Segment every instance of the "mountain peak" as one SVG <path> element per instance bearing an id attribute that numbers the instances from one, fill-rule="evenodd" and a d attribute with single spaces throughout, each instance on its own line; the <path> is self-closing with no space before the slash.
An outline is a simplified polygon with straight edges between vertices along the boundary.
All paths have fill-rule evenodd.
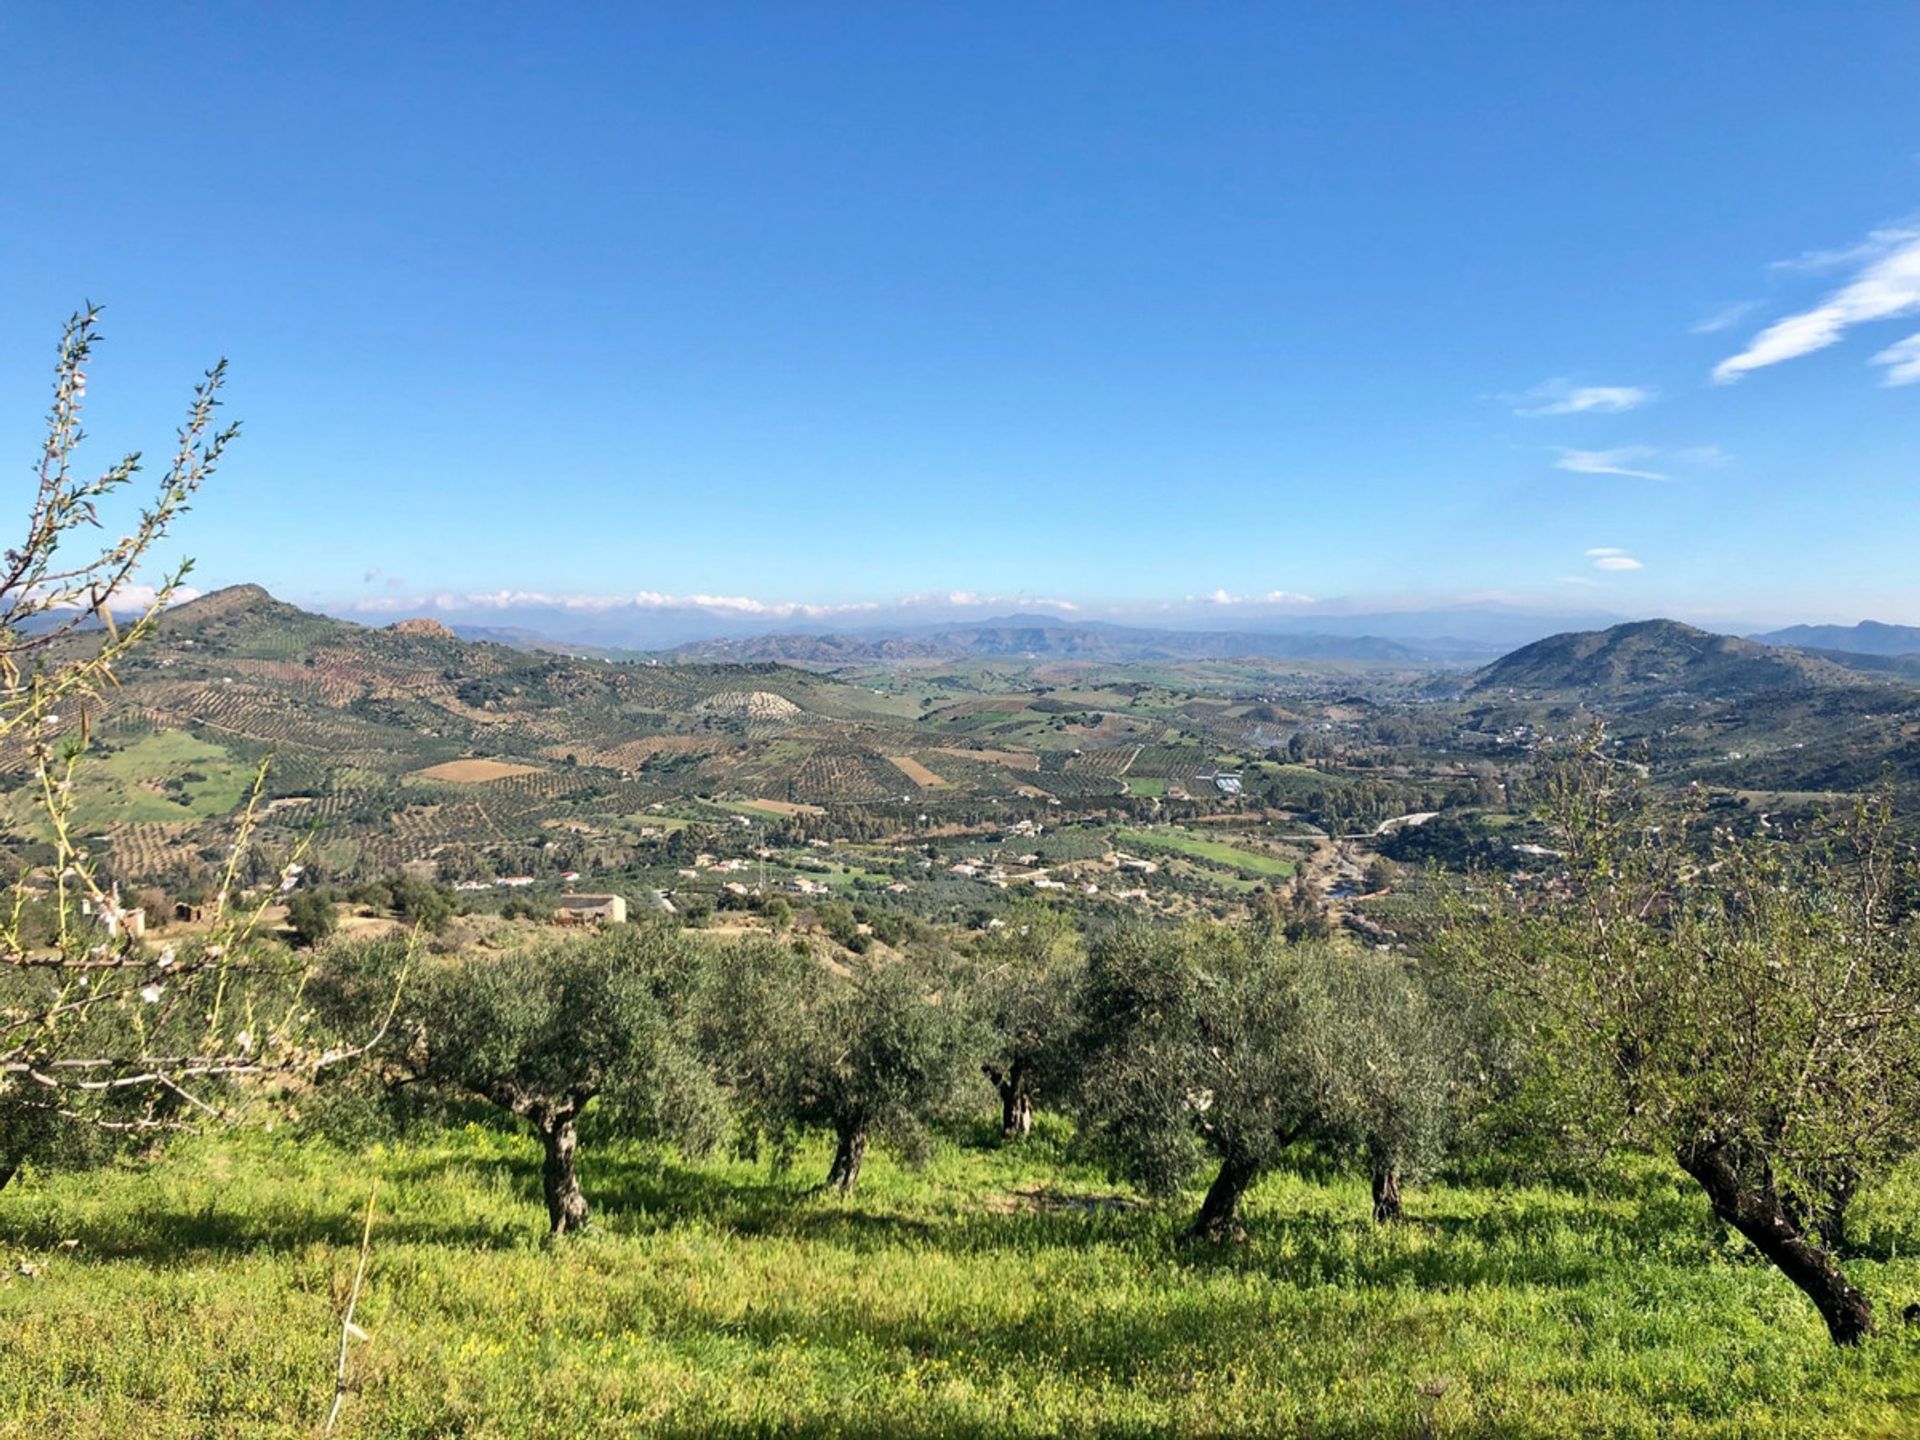
<path id="1" fill-rule="evenodd" d="M 251 582 L 235 584 L 205 593 L 186 603 L 203 605 L 209 602 L 218 602 L 224 604 L 252 604 L 273 602 L 274 598 L 263 586 Z"/>
<path id="2" fill-rule="evenodd" d="M 175 616 L 209 619 L 278 604 L 264 587 L 251 583 L 242 583 L 207 592 L 173 607 L 170 613 Z"/>

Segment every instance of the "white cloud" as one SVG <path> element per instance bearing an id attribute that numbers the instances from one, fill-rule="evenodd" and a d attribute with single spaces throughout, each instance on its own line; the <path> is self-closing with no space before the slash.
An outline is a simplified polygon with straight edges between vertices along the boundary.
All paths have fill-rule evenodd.
<path id="1" fill-rule="evenodd" d="M 1607 572 L 1628 572 L 1643 569 L 1644 564 L 1619 547 L 1593 547 L 1584 552 L 1594 569 Z"/>
<path id="2" fill-rule="evenodd" d="M 677 595 L 645 591 L 628 594 L 570 594 L 504 589 L 492 592 L 362 596 L 341 607 L 349 613 L 390 614 L 431 609 L 452 613 L 476 610 L 553 609 L 597 614 L 626 610 L 649 611 L 696 610 L 714 614 L 772 619 L 820 619 L 892 609 L 932 609 L 994 607 L 1017 607 L 1074 612 L 1080 607 L 1067 600 L 1041 597 L 987 595 L 964 591 L 906 596 L 890 602 L 868 601 L 834 603 L 770 602 L 742 596 L 698 594 Z"/>
<path id="3" fill-rule="evenodd" d="M 1745 300 L 1723 305 L 1708 313 L 1688 328 L 1690 333 L 1701 335 L 1718 333 L 1732 327 L 1760 307 L 1761 302 L 1754 300 Z"/>
<path id="4" fill-rule="evenodd" d="M 1235 595 L 1222 588 L 1202 598 L 1208 604 L 1220 606 L 1273 605 L 1309 605 L 1318 603 L 1313 596 L 1277 589 L 1259 594 Z"/>
<path id="5" fill-rule="evenodd" d="M 1894 386 L 1920 382 L 1920 334 L 1914 334 L 1872 356 L 1872 363 L 1888 367 L 1886 374 L 1882 378 L 1883 385 Z"/>
<path id="6" fill-rule="evenodd" d="M 1619 413 L 1634 409 L 1654 398 L 1656 393 L 1652 388 L 1639 386 L 1575 386 L 1563 379 L 1551 380 L 1518 398 L 1514 409 L 1517 415 L 1530 418 L 1560 416 L 1588 413 Z"/>
<path id="7" fill-rule="evenodd" d="M 1760 331 L 1742 351 L 1721 361 L 1711 373 L 1716 383 L 1733 383 L 1749 372 L 1833 346 L 1853 326 L 1920 312 L 1920 228 L 1879 230 L 1860 246 L 1803 258 L 1794 268 L 1827 268 L 1849 264 L 1860 266 L 1852 279 L 1810 309 L 1789 315 Z M 1889 364 L 1895 377 L 1902 375 L 1902 355 L 1889 361 L 1877 356 L 1876 363 Z M 1887 383 L 1907 383 L 1894 377 Z"/>
<path id="8" fill-rule="evenodd" d="M 128 615 L 146 611 L 155 603 L 160 593 L 158 587 L 146 583 L 126 582 L 114 589 L 111 595 L 108 608 L 116 615 Z M 203 591 L 183 585 L 175 588 L 168 600 L 169 607 L 184 604 L 201 596 Z M 49 607 L 58 611 L 78 611 L 92 608 L 83 600 L 69 600 Z M 47 593 L 42 587 L 34 587 L 28 591 L 28 597 L 37 600 Z"/>
<path id="9" fill-rule="evenodd" d="M 963 608 L 996 607 L 1015 605 L 1025 608 L 1041 608 L 1072 612 L 1077 611 L 1079 606 L 1072 602 L 1060 599 L 1021 596 L 1007 597 L 964 591 L 951 591 L 944 594 L 905 597 L 898 602 L 901 606 L 918 607 L 943 604 Z"/>
<path id="10" fill-rule="evenodd" d="M 1667 474 L 1635 467 L 1639 462 L 1647 461 L 1658 453 L 1651 447 L 1635 445 L 1603 450 L 1583 450 L 1561 449 L 1554 468 L 1580 474 L 1614 476 L 1654 480 L 1667 480 Z"/>

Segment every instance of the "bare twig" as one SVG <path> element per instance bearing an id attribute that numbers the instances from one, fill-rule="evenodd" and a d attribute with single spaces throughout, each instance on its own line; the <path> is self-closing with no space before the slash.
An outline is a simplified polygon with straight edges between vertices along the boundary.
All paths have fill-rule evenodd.
<path id="1" fill-rule="evenodd" d="M 377 1176 L 370 1187 L 358 1263 L 343 1317 L 336 1369 L 333 1399 L 323 1433 L 329 1434 L 333 1432 L 346 1395 L 350 1344 L 354 1338 L 366 1339 L 368 1334 L 353 1322 L 369 1258 L 371 1235 L 379 1180 Z"/>

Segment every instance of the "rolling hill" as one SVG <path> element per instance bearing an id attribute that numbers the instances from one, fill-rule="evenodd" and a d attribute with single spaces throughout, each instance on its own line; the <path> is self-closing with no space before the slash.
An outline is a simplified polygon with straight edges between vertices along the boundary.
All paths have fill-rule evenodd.
<path id="1" fill-rule="evenodd" d="M 1703 630 L 1672 620 L 1652 620 L 1619 625 L 1603 630 L 1556 635 L 1518 649 L 1477 673 L 1468 684 L 1468 694 L 1483 695 L 1508 692 L 1569 697 L 1597 710 L 1631 709 L 1671 700 L 1722 700 L 1823 689 L 1844 689 L 1870 683 L 1865 676 L 1818 657 Z"/>
<path id="2" fill-rule="evenodd" d="M 243 584 L 178 605 L 119 670 L 120 683 L 88 717 L 93 741 L 85 767 L 96 797 L 81 814 L 124 878 L 142 881 L 186 857 L 220 856 L 231 843 L 256 767 L 267 760 L 263 841 L 282 850 L 311 835 L 326 874 L 361 875 L 464 850 L 486 849 L 500 863 L 533 870 L 555 849 L 619 856 L 665 825 L 868 810 L 954 817 L 1071 808 L 1200 787 L 1220 747 L 1270 744 L 1274 710 L 1252 695 L 1201 699 L 1175 686 L 1041 683 L 1014 664 L 982 674 L 846 679 L 765 659 L 616 662 L 463 639 L 438 620 L 406 619 L 378 628 L 307 612 Z M 0 750 L 0 843 L 29 844 L 41 836 L 24 743 Z M 979 644 L 1015 646 L 1033 635 L 1015 620 Z M 1304 676 L 1305 692 L 1342 693 L 1331 679 Z M 75 649 L 99 644 L 98 632 L 60 640 Z M 76 730 L 81 716 L 68 712 L 56 728 Z"/>

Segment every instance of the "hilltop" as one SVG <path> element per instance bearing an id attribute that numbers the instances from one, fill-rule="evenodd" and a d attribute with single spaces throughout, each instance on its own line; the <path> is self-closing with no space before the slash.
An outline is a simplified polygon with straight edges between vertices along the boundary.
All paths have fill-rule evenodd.
<path id="1" fill-rule="evenodd" d="M 1484 695 L 1506 691 L 1571 696 L 1598 710 L 1629 708 L 1675 699 L 1710 700 L 1854 686 L 1864 683 L 1862 676 L 1823 659 L 1662 619 L 1623 624 L 1603 630 L 1556 635 L 1523 647 L 1477 673 L 1468 684 L 1469 694 Z"/>

